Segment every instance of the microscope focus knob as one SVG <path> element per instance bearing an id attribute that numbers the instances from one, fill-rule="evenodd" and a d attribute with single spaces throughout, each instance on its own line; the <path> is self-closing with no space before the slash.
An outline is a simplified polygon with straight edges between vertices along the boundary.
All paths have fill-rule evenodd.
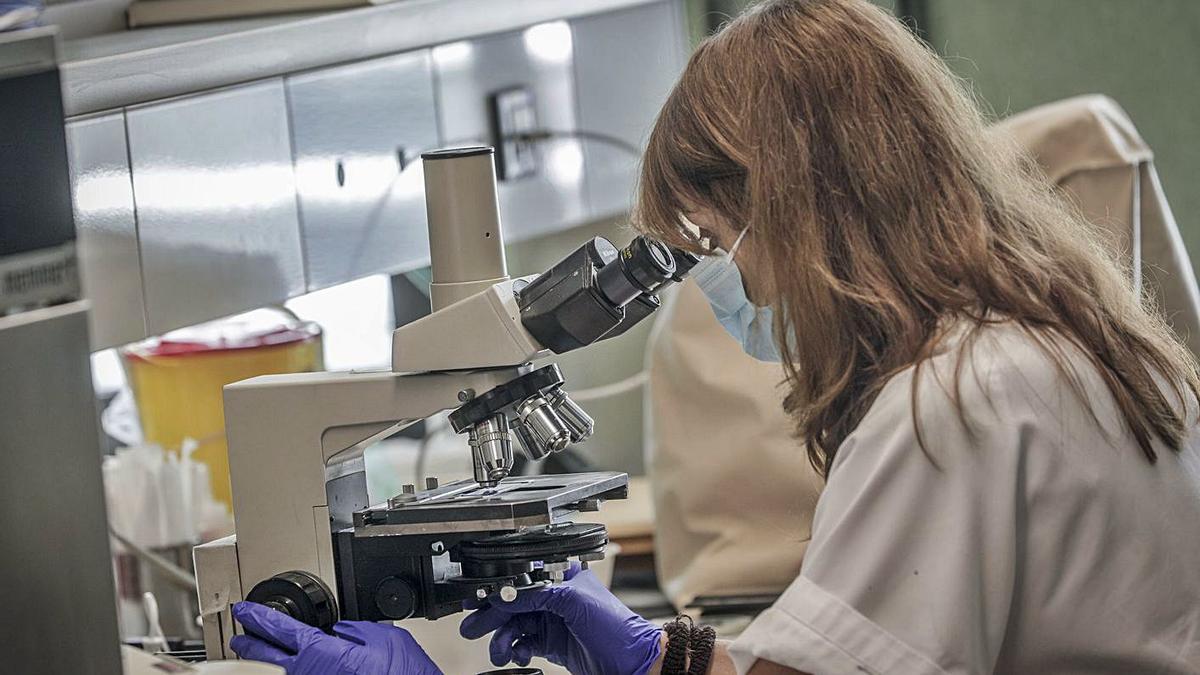
<path id="1" fill-rule="evenodd" d="M 375 604 L 383 616 L 392 620 L 401 620 L 409 618 L 414 615 L 417 604 L 417 597 L 414 588 L 406 581 L 399 577 L 391 576 L 382 580 L 377 586 L 375 594 Z"/>
<path id="2" fill-rule="evenodd" d="M 304 571 L 290 571 L 278 574 L 255 585 L 246 598 L 250 602 L 260 603 L 286 614 L 299 621 L 326 631 L 330 630 L 338 618 L 338 609 L 335 597 L 329 589 L 318 577 Z"/>

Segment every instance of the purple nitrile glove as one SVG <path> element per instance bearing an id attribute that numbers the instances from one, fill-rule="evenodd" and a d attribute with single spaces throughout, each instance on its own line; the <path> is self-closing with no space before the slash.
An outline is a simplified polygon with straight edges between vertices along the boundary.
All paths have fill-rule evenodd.
<path id="1" fill-rule="evenodd" d="M 407 631 L 389 624 L 360 621 L 341 621 L 333 626 L 334 635 L 330 635 L 261 604 L 240 602 L 233 606 L 233 616 L 245 629 L 248 634 L 233 636 L 230 646 L 238 656 L 284 667 L 288 675 L 442 675 L 442 671 L 435 665 Z"/>
<path id="2" fill-rule="evenodd" d="M 523 591 L 510 603 L 494 598 L 461 622 L 460 631 L 465 638 L 476 639 L 494 631 L 489 648 L 492 664 L 501 666 L 511 661 L 525 667 L 535 655 L 543 657 L 575 674 L 621 675 L 628 674 L 645 675 L 657 661 L 661 652 L 661 630 L 626 607 L 590 572 L 581 572 L 573 565 L 562 584 Z"/>

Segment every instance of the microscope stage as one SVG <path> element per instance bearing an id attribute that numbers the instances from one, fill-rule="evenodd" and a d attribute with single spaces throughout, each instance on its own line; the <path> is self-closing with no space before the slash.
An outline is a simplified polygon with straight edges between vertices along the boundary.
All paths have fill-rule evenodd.
<path id="1" fill-rule="evenodd" d="M 483 487 L 471 479 L 453 482 L 430 490 L 399 495 L 382 504 L 354 513 L 354 537 L 363 537 L 507 530 L 556 523 L 571 513 L 598 509 L 600 501 L 627 497 L 628 474 L 616 472 L 590 472 L 586 473 L 508 477 L 494 487 Z"/>

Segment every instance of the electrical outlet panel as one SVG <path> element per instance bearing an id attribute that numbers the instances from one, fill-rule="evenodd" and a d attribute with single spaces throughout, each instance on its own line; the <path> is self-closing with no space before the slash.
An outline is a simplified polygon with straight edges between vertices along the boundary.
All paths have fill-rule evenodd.
<path id="1" fill-rule="evenodd" d="M 513 139 L 513 135 L 537 131 L 536 97 L 529 87 L 513 87 L 493 93 L 489 98 L 491 123 L 496 153 L 497 178 L 502 181 L 510 181 L 534 175 L 538 172 L 539 162 L 537 141 Z"/>

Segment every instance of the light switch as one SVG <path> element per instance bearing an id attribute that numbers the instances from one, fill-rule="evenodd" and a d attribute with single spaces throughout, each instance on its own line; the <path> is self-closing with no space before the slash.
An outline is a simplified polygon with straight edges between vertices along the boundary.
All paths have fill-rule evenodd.
<path id="1" fill-rule="evenodd" d="M 497 177 L 502 181 L 510 181 L 537 174 L 539 165 L 537 141 L 515 139 L 510 136 L 537 131 L 536 98 L 528 87 L 514 87 L 496 92 L 490 96 L 492 128 L 495 141 Z"/>

